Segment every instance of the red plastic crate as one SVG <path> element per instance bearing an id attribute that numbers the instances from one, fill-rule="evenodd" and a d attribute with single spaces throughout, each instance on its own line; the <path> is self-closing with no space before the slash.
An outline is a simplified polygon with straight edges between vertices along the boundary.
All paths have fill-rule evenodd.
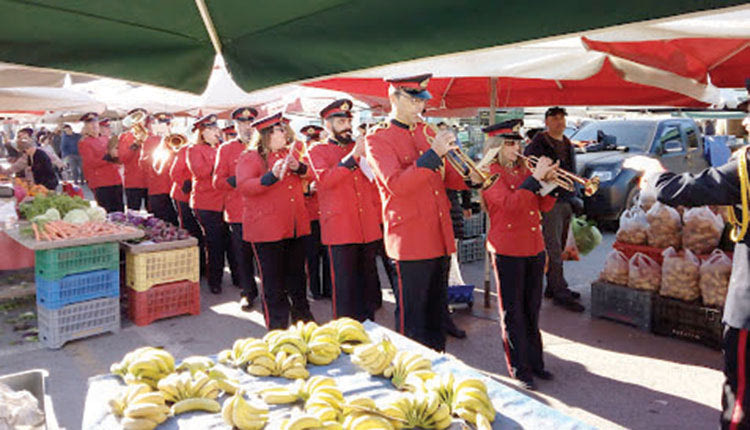
<path id="1" fill-rule="evenodd" d="M 137 326 L 146 326 L 157 320 L 174 316 L 185 314 L 200 315 L 200 286 L 199 282 L 183 281 L 178 281 L 155 286 L 145 291 L 138 291 L 128 288 L 128 316 Z"/>

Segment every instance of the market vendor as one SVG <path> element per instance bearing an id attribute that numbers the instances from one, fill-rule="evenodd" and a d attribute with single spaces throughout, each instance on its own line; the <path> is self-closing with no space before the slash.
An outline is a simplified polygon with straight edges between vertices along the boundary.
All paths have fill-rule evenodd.
<path id="1" fill-rule="evenodd" d="M 38 148 L 34 141 L 28 137 L 17 141 L 18 150 L 27 155 L 33 177 L 34 183 L 42 185 L 49 189 L 54 191 L 57 187 L 59 182 L 51 159 L 46 152 Z"/>
<path id="2" fill-rule="evenodd" d="M 108 142 L 100 134 L 98 113 L 90 112 L 83 115 L 80 119 L 84 124 L 82 131 L 83 136 L 79 143 L 79 152 L 82 159 L 84 176 L 93 192 L 97 203 L 108 212 L 122 212 L 124 208 L 122 179 L 119 172 L 119 167 L 116 150 L 108 150 Z"/>

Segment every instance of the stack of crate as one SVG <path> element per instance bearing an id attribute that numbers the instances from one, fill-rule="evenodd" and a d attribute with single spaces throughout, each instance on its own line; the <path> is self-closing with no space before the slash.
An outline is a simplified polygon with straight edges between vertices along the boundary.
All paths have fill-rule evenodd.
<path id="1" fill-rule="evenodd" d="M 116 332 L 120 330 L 119 285 L 119 244 L 114 242 L 36 251 L 35 279 L 36 287 L 39 337 L 41 343 L 47 347 L 57 349 L 68 341 L 106 332 Z"/>
<path id="2" fill-rule="evenodd" d="M 145 326 L 156 320 L 184 314 L 200 315 L 199 253 L 198 246 L 193 246 L 153 252 L 140 252 L 126 251 L 126 284 L 128 288 L 128 316 L 137 326 Z"/>
<path id="3" fill-rule="evenodd" d="M 486 252 L 485 239 L 485 234 L 486 230 L 484 213 L 479 212 L 464 220 L 464 238 L 458 241 L 458 261 L 461 263 L 467 263 L 483 259 Z"/>

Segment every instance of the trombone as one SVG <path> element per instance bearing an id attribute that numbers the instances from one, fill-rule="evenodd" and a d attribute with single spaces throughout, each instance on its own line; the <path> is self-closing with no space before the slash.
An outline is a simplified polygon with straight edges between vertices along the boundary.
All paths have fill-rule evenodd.
<path id="1" fill-rule="evenodd" d="M 588 197 L 594 194 L 598 191 L 600 183 L 599 177 L 595 177 L 588 179 L 583 178 L 565 170 L 560 168 L 555 170 L 556 178 L 552 181 L 558 186 L 570 192 L 575 192 L 575 183 L 581 184 L 584 188 L 584 195 Z M 526 156 L 517 151 L 517 156 L 526 162 L 527 166 L 530 170 L 534 169 L 539 160 L 539 158 L 535 156 Z"/>
<path id="2" fill-rule="evenodd" d="M 445 155 L 445 160 L 466 180 L 471 180 L 471 174 L 474 173 L 481 178 L 482 189 L 486 189 L 492 186 L 500 175 L 496 174 L 491 175 L 478 168 L 471 158 L 457 148 L 449 150 Z M 435 135 L 431 135 L 425 132 L 428 143 L 432 144 L 436 136 L 439 131 L 435 125 L 427 122 L 425 130 L 432 130 Z"/>

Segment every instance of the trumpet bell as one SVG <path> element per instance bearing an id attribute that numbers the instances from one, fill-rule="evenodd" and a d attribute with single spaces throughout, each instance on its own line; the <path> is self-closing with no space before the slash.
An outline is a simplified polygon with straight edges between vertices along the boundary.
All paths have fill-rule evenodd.
<path id="1" fill-rule="evenodd" d="M 174 134 L 167 135 L 164 139 L 165 144 L 173 151 L 176 152 L 188 143 L 187 137 L 181 134 L 177 133 L 172 133 Z"/>
<path id="2" fill-rule="evenodd" d="M 600 177 L 596 176 L 592 178 L 585 181 L 584 186 L 584 195 L 587 197 L 591 196 L 597 192 L 599 188 L 600 184 Z"/>

